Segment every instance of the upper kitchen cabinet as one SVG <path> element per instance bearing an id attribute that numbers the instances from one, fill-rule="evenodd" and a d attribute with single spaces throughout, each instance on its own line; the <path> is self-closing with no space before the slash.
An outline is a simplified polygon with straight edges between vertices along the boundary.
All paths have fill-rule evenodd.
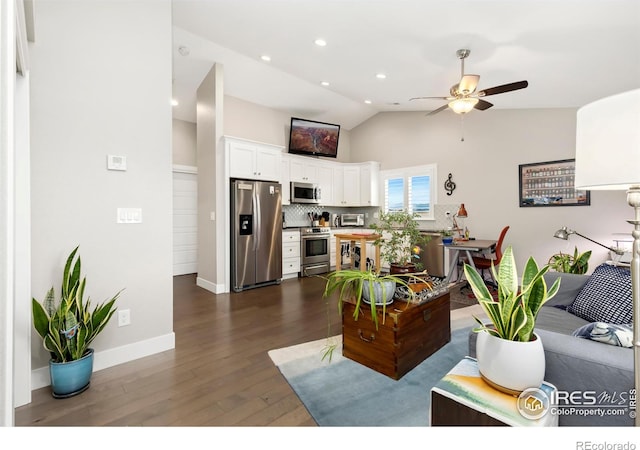
<path id="1" fill-rule="evenodd" d="M 379 195 L 379 179 L 380 163 L 371 161 L 370 162 L 362 163 L 360 169 L 360 191 L 361 201 L 360 199 L 361 206 L 370 206 L 375 207 L 380 206 Z"/>
<path id="2" fill-rule="evenodd" d="M 313 159 L 308 157 L 302 157 L 290 156 L 290 181 L 310 183 L 317 183 L 319 179 L 319 170 L 320 164 Z"/>
<path id="3" fill-rule="evenodd" d="M 282 158 L 282 147 L 225 137 L 225 146 L 229 159 L 229 171 L 230 177 L 235 178 L 249 179 L 281 182 Z"/>
<path id="4" fill-rule="evenodd" d="M 290 158 L 285 154 L 283 154 L 281 160 L 281 175 L 280 182 L 282 186 L 282 205 L 290 205 L 290 193 L 291 195 L 290 186 Z"/>
<path id="5" fill-rule="evenodd" d="M 360 170 L 359 165 L 351 164 L 342 164 L 333 168 L 333 205 L 346 207 L 351 206 L 360 206 L 361 199 Z"/>

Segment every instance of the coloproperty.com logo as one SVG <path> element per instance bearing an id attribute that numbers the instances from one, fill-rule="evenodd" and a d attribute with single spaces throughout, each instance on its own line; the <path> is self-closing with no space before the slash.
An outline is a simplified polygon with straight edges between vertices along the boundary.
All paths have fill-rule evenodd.
<path id="1" fill-rule="evenodd" d="M 600 417 L 611 416 L 628 416 L 632 418 L 636 418 L 636 393 L 635 389 L 620 392 L 570 391 L 555 390 L 549 395 L 541 389 L 531 387 L 520 394 L 517 401 L 517 408 L 520 414 L 527 419 L 536 420 L 544 417 L 547 413 L 560 416 L 596 416 Z"/>

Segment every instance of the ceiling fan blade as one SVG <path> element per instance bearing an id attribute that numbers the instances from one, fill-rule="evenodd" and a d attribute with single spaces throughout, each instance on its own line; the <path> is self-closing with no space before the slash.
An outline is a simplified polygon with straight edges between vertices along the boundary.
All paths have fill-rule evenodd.
<path id="1" fill-rule="evenodd" d="M 449 98 L 447 97 L 416 97 L 408 99 L 411 101 L 416 100 L 432 99 L 445 100 L 449 100 Z"/>
<path id="2" fill-rule="evenodd" d="M 497 86 L 479 91 L 477 95 L 480 97 L 498 94 L 508 92 L 525 88 L 528 86 L 528 82 L 525 80 L 516 82 L 503 85 Z"/>
<path id="3" fill-rule="evenodd" d="M 448 108 L 448 104 L 446 104 L 442 106 L 435 110 L 431 111 L 430 112 L 425 115 L 428 116 L 434 115 Z"/>
<path id="4" fill-rule="evenodd" d="M 493 105 L 493 104 L 484 100 L 480 99 L 478 99 L 478 103 L 475 105 L 474 106 L 475 109 L 483 111 L 484 110 L 491 108 Z"/>
<path id="5" fill-rule="evenodd" d="M 476 90 L 480 76 L 478 75 L 464 75 L 458 85 L 457 89 L 460 94 L 464 95 L 468 95 L 472 93 Z"/>

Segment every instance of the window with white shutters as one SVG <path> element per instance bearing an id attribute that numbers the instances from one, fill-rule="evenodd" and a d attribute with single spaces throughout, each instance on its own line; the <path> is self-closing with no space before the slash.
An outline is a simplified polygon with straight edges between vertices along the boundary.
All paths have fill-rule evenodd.
<path id="1" fill-rule="evenodd" d="M 383 206 L 385 212 L 405 210 L 419 214 L 419 220 L 433 220 L 437 191 L 436 187 L 437 175 L 436 164 L 414 167 L 381 171 Z"/>

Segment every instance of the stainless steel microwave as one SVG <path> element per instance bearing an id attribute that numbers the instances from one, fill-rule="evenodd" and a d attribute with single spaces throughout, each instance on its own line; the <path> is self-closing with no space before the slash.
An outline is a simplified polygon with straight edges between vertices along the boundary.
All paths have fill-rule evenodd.
<path id="1" fill-rule="evenodd" d="M 291 190 L 290 199 L 291 203 L 319 204 L 321 201 L 321 190 L 318 184 L 311 183 L 295 182 L 291 182 Z"/>

